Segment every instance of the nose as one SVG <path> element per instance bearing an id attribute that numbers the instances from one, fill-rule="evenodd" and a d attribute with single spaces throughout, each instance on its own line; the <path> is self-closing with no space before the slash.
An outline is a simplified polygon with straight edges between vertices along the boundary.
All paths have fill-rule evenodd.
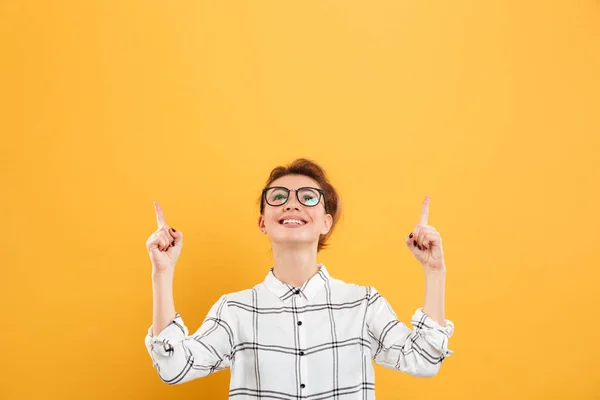
<path id="1" fill-rule="evenodd" d="M 288 201 L 285 203 L 284 208 L 286 211 L 291 209 L 293 208 L 296 210 L 300 210 L 300 205 L 297 199 L 297 196 L 295 191 L 291 190 L 290 193 Z"/>

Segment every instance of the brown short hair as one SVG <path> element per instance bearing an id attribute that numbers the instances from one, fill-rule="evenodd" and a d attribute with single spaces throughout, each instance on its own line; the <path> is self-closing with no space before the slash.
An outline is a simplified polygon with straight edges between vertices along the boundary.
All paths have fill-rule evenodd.
<path id="1" fill-rule="evenodd" d="M 331 235 L 338 220 L 341 214 L 341 207 L 339 195 L 328 179 L 325 170 L 312 160 L 301 158 L 296 160 L 285 166 L 277 166 L 271 172 L 267 180 L 264 188 L 269 187 L 273 181 L 287 175 L 304 175 L 316 181 L 324 191 L 324 195 L 325 209 L 327 213 L 332 215 L 332 226 L 328 233 L 320 236 L 318 244 L 317 252 L 328 246 L 327 240 Z M 265 205 L 263 196 L 261 190 L 261 196 L 259 200 L 260 204 L 260 214 L 263 214 Z"/>

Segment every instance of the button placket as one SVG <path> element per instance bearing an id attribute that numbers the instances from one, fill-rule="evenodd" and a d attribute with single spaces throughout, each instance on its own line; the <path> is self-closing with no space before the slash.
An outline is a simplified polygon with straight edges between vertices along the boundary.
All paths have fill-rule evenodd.
<path id="1" fill-rule="evenodd" d="M 307 336 L 305 326 L 305 315 L 304 311 L 299 311 L 297 314 L 297 321 L 295 329 L 297 330 L 299 339 L 299 350 L 298 355 L 300 359 L 301 380 L 300 389 L 305 389 L 307 384 L 308 370 L 306 353 L 307 341 Z M 298 307 L 302 307 L 306 306 L 306 301 L 304 297 L 299 294 L 296 298 L 296 303 Z M 305 396 L 306 394 L 305 390 L 302 390 L 302 395 Z"/>

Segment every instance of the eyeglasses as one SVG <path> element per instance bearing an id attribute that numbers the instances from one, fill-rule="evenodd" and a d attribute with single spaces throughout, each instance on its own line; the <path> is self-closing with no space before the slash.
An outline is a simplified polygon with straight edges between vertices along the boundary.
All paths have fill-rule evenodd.
<path id="1" fill-rule="evenodd" d="M 290 196 L 290 191 L 295 191 L 298 202 L 303 205 L 309 207 L 317 206 L 320 202 L 322 197 L 324 197 L 324 190 L 311 187 L 304 187 L 297 189 L 289 189 L 285 187 L 276 186 L 278 187 L 270 187 L 263 190 L 263 197 L 269 206 L 282 206 L 287 202 Z M 326 210 L 325 204 L 323 202 L 325 208 Z"/>

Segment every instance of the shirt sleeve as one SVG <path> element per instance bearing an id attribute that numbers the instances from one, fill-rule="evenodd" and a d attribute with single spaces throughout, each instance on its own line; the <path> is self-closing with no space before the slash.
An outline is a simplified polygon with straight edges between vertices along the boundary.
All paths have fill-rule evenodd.
<path id="1" fill-rule="evenodd" d="M 424 313 L 421 308 L 417 309 L 410 320 L 414 330 L 409 329 L 404 323 L 398 320 L 396 315 L 389 303 L 375 288 L 371 287 L 367 312 L 367 321 L 373 359 L 376 364 L 420 377 L 430 377 L 437 374 L 445 357 L 452 355 L 453 351 L 448 349 L 448 341 L 454 330 L 454 325 L 450 320 L 445 320 L 445 326 L 440 325 Z"/>
<path id="2" fill-rule="evenodd" d="M 178 384 L 206 376 L 214 372 L 222 370 L 230 366 L 231 355 L 233 346 L 233 336 L 231 318 L 227 305 L 227 299 L 225 294 L 213 305 L 198 330 L 192 336 L 188 335 L 188 329 L 179 314 L 156 336 L 152 336 L 152 327 L 150 327 L 145 338 L 145 344 L 160 378 L 167 384 Z"/>

